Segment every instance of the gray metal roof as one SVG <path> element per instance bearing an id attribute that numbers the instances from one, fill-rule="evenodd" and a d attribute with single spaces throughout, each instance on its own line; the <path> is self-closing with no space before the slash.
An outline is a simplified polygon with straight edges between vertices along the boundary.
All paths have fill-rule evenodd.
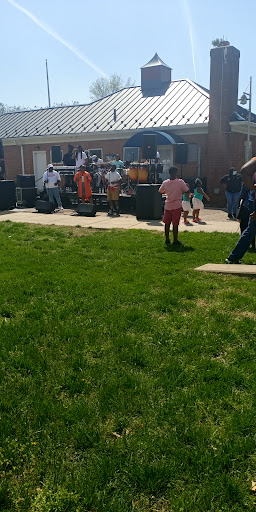
<path id="1" fill-rule="evenodd" d="M 209 92 L 187 79 L 171 82 L 164 95 L 155 95 L 155 90 L 149 91 L 150 96 L 144 97 L 140 86 L 126 88 L 87 105 L 77 105 L 42 109 L 11 113 L 0 115 L 0 138 L 4 139 L 8 138 L 73 134 L 84 134 L 102 132 L 112 132 L 118 130 L 129 130 L 148 128 L 172 127 L 186 125 L 207 124 L 209 119 Z M 116 112 L 116 121 L 114 121 L 114 108 Z"/>

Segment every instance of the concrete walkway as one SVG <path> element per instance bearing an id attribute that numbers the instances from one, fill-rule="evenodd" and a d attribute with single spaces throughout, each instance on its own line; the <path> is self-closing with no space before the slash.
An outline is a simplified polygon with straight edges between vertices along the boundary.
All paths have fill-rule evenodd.
<path id="1" fill-rule="evenodd" d="M 121 214 L 120 217 L 108 217 L 107 212 L 97 212 L 95 217 L 88 217 L 79 215 L 73 210 L 66 209 L 62 211 L 50 214 L 38 213 L 34 208 L 30 209 L 16 209 L 0 212 L 0 222 L 8 220 L 14 222 L 29 223 L 46 225 L 67 226 L 81 226 L 86 228 L 105 229 L 119 228 L 120 229 L 142 229 L 159 231 L 163 231 L 163 223 L 159 220 L 137 220 L 135 214 Z M 184 226 L 182 218 L 179 228 L 179 232 L 186 231 L 197 232 L 201 231 L 208 232 L 216 232 L 214 231 L 240 234 L 239 223 L 235 220 L 229 220 L 225 210 L 207 208 L 201 212 L 202 222 L 197 224 L 192 222 L 192 218 L 189 216 L 190 226 Z"/>

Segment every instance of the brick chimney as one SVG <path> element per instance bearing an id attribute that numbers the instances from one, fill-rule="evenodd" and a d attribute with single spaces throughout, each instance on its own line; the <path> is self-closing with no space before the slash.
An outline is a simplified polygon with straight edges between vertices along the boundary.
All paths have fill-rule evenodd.
<path id="1" fill-rule="evenodd" d="M 209 124 L 209 129 L 213 132 L 229 132 L 230 128 L 229 123 L 231 115 L 237 108 L 239 69 L 239 64 L 240 52 L 233 46 L 228 45 L 215 48 L 210 51 L 211 59 L 210 82 L 210 101 Z"/>
<path id="2" fill-rule="evenodd" d="M 211 57 L 210 84 L 210 102 L 208 132 L 208 165 L 207 190 L 213 202 L 221 205 L 225 205 L 224 190 L 220 183 L 221 177 L 227 173 L 230 167 L 234 165 L 233 158 L 232 138 L 231 129 L 229 124 L 232 113 L 237 110 L 238 92 L 239 64 L 240 52 L 234 47 L 228 44 L 225 46 L 217 47 L 212 49 L 210 53 Z"/>

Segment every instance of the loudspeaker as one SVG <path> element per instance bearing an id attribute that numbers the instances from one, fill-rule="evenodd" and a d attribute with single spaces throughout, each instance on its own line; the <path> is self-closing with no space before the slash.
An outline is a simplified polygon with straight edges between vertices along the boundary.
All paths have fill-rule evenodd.
<path id="1" fill-rule="evenodd" d="M 60 146 L 56 145 L 53 145 L 51 150 L 52 152 L 52 159 L 51 157 L 52 163 L 60 163 L 62 160 L 62 156 Z"/>
<path id="2" fill-rule="evenodd" d="M 35 175 L 31 175 L 17 175 L 16 177 L 16 181 L 17 187 L 26 188 L 34 188 L 35 186 Z"/>
<path id="3" fill-rule="evenodd" d="M 39 200 L 36 201 L 35 209 L 38 210 L 38 213 L 52 213 L 55 209 L 55 208 L 54 204 L 49 201 Z"/>
<path id="4" fill-rule="evenodd" d="M 185 164 L 187 163 L 188 153 L 188 145 L 184 143 L 180 143 L 182 144 L 176 144 L 176 148 L 175 163 L 180 164 Z"/>
<path id="5" fill-rule="evenodd" d="M 143 158 L 150 159 L 154 159 L 156 158 L 157 148 L 157 135 L 155 134 L 143 134 Z"/>
<path id="6" fill-rule="evenodd" d="M 1 180 L 0 183 L 0 210 L 5 210 L 13 208 L 16 206 L 15 182 L 11 180 Z"/>
<path id="7" fill-rule="evenodd" d="M 158 184 L 138 184 L 136 190 L 136 218 L 139 219 L 157 220 L 162 218 L 163 208 L 162 195 L 158 192 L 160 185 Z"/>
<path id="8" fill-rule="evenodd" d="M 94 217 L 96 213 L 96 207 L 94 204 L 86 203 L 79 203 L 77 207 L 77 213 L 80 215 L 88 216 L 90 217 Z"/>
<path id="9" fill-rule="evenodd" d="M 34 186 L 34 188 L 23 188 L 17 187 L 16 189 L 16 193 L 17 205 L 22 206 L 30 208 L 35 206 L 36 199 L 37 195 L 37 190 Z"/>

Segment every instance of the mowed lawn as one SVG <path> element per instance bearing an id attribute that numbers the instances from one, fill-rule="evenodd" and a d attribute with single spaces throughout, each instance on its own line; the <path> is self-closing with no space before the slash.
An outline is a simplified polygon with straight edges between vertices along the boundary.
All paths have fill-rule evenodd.
<path id="1" fill-rule="evenodd" d="M 243 277 L 198 273 L 193 268 L 208 262 L 222 263 L 237 239 L 237 234 L 182 233 L 180 237 L 186 247 L 166 249 L 163 234 L 143 231 L 94 231 L 89 229 L 31 226 L 0 222 L 0 258 L 1 280 L 0 315 L 0 397 L 0 508 L 2 512 L 210 512 L 234 512 L 255 511 L 256 499 L 250 484 L 256 477 L 256 305 L 255 280 Z M 256 262 L 256 253 L 248 252 L 244 259 L 245 264 Z"/>

